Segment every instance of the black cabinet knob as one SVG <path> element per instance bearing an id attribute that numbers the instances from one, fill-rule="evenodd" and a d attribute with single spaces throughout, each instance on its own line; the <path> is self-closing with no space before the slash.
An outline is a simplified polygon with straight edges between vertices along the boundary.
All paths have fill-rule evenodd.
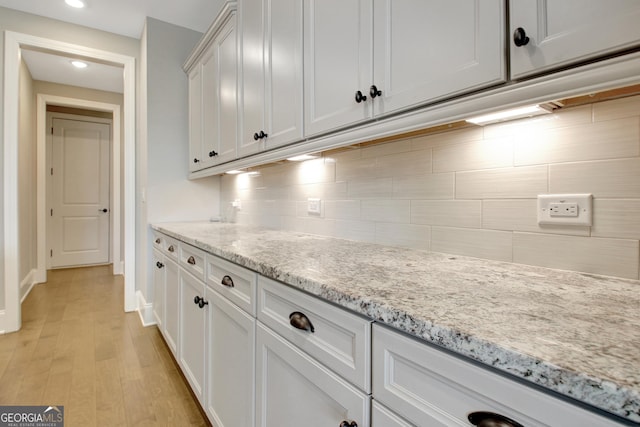
<path id="1" fill-rule="evenodd" d="M 200 160 L 196 158 L 194 158 L 193 161 L 194 163 L 198 163 Z"/>
<path id="2" fill-rule="evenodd" d="M 365 94 L 364 96 L 360 90 L 357 90 L 355 94 L 355 101 L 358 103 L 362 103 L 360 102 L 366 101 L 367 98 Z"/>
<path id="3" fill-rule="evenodd" d="M 382 95 L 382 91 L 378 89 L 376 85 L 372 85 L 370 88 L 370 92 L 369 93 L 372 99 Z"/>
<path id="4" fill-rule="evenodd" d="M 164 264 L 158 261 L 156 264 L 157 268 L 163 268 L 164 266 Z"/>
<path id="5" fill-rule="evenodd" d="M 107 213 L 108 211 L 108 209 L 106 208 L 102 208 L 104 209 L 99 209 L 99 212 Z"/>
<path id="6" fill-rule="evenodd" d="M 530 40 L 525 31 L 522 27 L 518 27 L 514 32 L 513 36 L 514 44 L 518 47 L 524 46 L 528 44 Z"/>
<path id="7" fill-rule="evenodd" d="M 355 421 L 351 421 L 351 422 L 345 420 L 344 422 L 343 420 L 339 426 L 340 427 L 358 427 L 357 423 Z"/>
<path id="8" fill-rule="evenodd" d="M 468 415 L 468 419 L 470 423 L 478 427 L 524 427 L 519 423 L 502 415 L 494 413 L 481 411 L 479 412 L 473 412 Z"/>
<path id="9" fill-rule="evenodd" d="M 260 132 L 254 133 L 254 140 L 258 141 L 257 140 L 266 138 L 268 135 L 262 129 Z"/>
<path id="10" fill-rule="evenodd" d="M 199 296 L 195 296 L 194 299 L 194 304 L 198 305 L 200 303 L 201 299 L 201 297 Z"/>
<path id="11" fill-rule="evenodd" d="M 219 154 L 215 151 L 213 150 L 208 153 L 209 157 L 214 157 L 218 155 Z"/>

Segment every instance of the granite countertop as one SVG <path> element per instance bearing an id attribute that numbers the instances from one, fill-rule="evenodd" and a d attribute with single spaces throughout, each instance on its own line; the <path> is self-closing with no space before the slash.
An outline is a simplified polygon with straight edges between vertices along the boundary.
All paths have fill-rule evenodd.
<path id="1" fill-rule="evenodd" d="M 306 291 L 435 344 L 640 424 L 640 281 L 630 280 L 564 271 L 344 240 L 313 235 L 220 223 L 186 222 L 153 224 L 154 229 L 267 276 Z"/>

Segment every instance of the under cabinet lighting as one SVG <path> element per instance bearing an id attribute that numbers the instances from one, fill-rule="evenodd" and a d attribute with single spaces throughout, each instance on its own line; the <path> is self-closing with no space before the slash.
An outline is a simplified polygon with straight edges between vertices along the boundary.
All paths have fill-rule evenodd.
<path id="1" fill-rule="evenodd" d="M 533 106 L 528 106 L 505 110 L 471 118 L 465 121 L 478 125 L 483 125 L 505 121 L 517 119 L 551 113 L 551 110 L 540 105 L 531 105 Z"/>
<path id="2" fill-rule="evenodd" d="M 304 161 L 309 160 L 316 159 L 320 157 L 319 155 L 308 154 L 304 154 L 304 155 L 295 156 L 290 158 L 287 158 L 288 161 L 293 161 L 295 162 L 300 161 Z"/>
<path id="3" fill-rule="evenodd" d="M 242 170 L 230 170 L 225 172 L 225 173 L 231 175 L 235 175 L 240 174 L 246 172 Z"/>
<path id="4" fill-rule="evenodd" d="M 75 60 L 71 61 L 71 63 L 74 67 L 79 69 L 83 69 L 88 67 L 88 64 L 85 62 L 77 60 Z"/>
<path id="5" fill-rule="evenodd" d="M 81 0 L 65 0 L 65 3 L 70 6 L 76 8 L 84 8 L 85 6 L 85 2 Z"/>

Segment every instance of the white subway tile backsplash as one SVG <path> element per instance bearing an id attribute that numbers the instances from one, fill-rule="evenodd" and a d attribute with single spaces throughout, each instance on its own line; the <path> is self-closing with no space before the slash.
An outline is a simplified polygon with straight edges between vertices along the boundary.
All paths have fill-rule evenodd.
<path id="1" fill-rule="evenodd" d="M 481 228 L 481 206 L 482 202 L 478 200 L 457 200 L 431 201 L 415 200 L 411 202 L 411 223 L 437 226 Z"/>
<path id="2" fill-rule="evenodd" d="M 457 199 L 483 199 L 514 198 L 532 198 L 547 192 L 548 170 L 546 165 L 540 166 L 520 167 L 456 173 L 456 190 L 455 194 Z"/>
<path id="3" fill-rule="evenodd" d="M 583 236 L 589 236 L 591 227 L 579 226 L 547 225 L 541 226 L 537 223 L 537 199 L 506 199 L 504 200 L 482 200 L 482 228 L 489 229 L 509 231 L 536 232 L 542 233 L 572 235 Z"/>
<path id="4" fill-rule="evenodd" d="M 527 165 L 610 159 L 636 156 L 640 155 L 640 117 L 622 119 L 548 130 L 537 132 L 523 133 L 515 138 L 515 165 Z"/>
<path id="5" fill-rule="evenodd" d="M 386 222 L 395 223 L 409 223 L 411 215 L 411 201 L 409 200 L 374 199 L 370 200 L 362 200 L 362 210 L 361 219 L 368 221 Z"/>
<path id="6" fill-rule="evenodd" d="M 466 171 L 471 170 L 500 168 L 513 166 L 513 144 L 511 138 L 501 138 L 497 139 L 490 139 L 461 144 L 438 147 L 433 149 L 433 173 L 456 171 Z"/>
<path id="7" fill-rule="evenodd" d="M 593 205 L 594 212 L 593 219 L 592 237 L 604 237 L 640 240 L 640 199 L 595 199 Z"/>
<path id="8" fill-rule="evenodd" d="M 331 151 L 322 159 L 301 163 L 286 162 L 258 169 L 258 176 L 222 176 L 221 181 L 221 216 L 227 221 L 343 238 L 482 258 L 633 278 L 638 278 L 640 261 L 640 96 L 557 110 L 551 115 L 481 127 L 474 126 L 425 136 Z M 538 195 L 550 193 L 590 193 L 594 195 L 593 227 L 557 226 L 538 226 L 536 212 Z M 322 199 L 322 215 L 310 215 L 307 211 L 307 198 Z M 242 199 L 241 211 L 230 206 L 234 199 Z"/>
<path id="9" fill-rule="evenodd" d="M 431 250 L 437 252 L 476 257 L 480 258 L 510 262 L 512 259 L 512 233 L 489 230 L 458 228 L 432 227 L 431 234 Z"/>
<path id="10" fill-rule="evenodd" d="M 381 244 L 427 250 L 430 250 L 431 228 L 427 226 L 410 224 L 390 223 L 376 223 L 375 234 L 375 242 Z"/>
<path id="11" fill-rule="evenodd" d="M 549 192 L 554 193 L 592 193 L 595 198 L 640 198 L 640 158 L 630 158 L 619 160 L 584 162 L 550 165 L 550 179 Z"/>
<path id="12" fill-rule="evenodd" d="M 454 173 L 443 173 L 439 174 L 432 174 L 403 177 L 394 178 L 392 185 L 393 197 L 403 199 L 452 199 L 454 196 Z"/>
<path id="13" fill-rule="evenodd" d="M 569 270 L 575 270 L 589 273 L 614 276 L 634 279 L 638 279 L 640 248 L 638 240 L 630 240 L 536 234 L 524 233 L 514 233 L 513 245 L 514 249 L 514 262 L 532 265 Z"/>
<path id="14" fill-rule="evenodd" d="M 632 96 L 614 100 L 593 104 L 593 117 L 594 121 L 603 121 L 629 117 L 636 117 L 640 116 L 640 96 Z"/>

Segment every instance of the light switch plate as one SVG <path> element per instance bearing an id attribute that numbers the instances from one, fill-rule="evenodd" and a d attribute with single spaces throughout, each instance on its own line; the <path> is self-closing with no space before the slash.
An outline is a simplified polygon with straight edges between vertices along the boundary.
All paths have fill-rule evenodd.
<path id="1" fill-rule="evenodd" d="M 321 199 L 317 198 L 308 198 L 307 211 L 309 214 L 316 215 L 320 215 L 321 213 Z"/>
<path id="2" fill-rule="evenodd" d="M 538 195 L 537 214 L 538 224 L 543 225 L 565 225 L 588 226 L 592 226 L 592 194 L 552 194 L 548 195 Z"/>

